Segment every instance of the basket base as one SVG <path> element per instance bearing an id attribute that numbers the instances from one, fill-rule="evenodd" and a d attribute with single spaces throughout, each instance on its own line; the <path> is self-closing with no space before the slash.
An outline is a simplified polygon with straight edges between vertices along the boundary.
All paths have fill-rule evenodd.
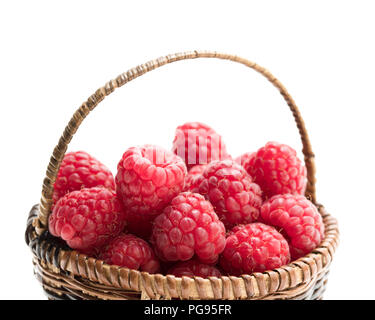
<path id="1" fill-rule="evenodd" d="M 102 285 L 93 286 L 91 282 L 89 283 L 84 279 L 70 275 L 57 274 L 53 272 L 38 261 L 34 259 L 34 273 L 41 284 L 48 299 L 51 300 L 102 300 L 140 300 L 145 298 L 141 296 L 141 292 L 137 292 L 119 289 L 116 289 L 114 293 L 114 287 L 106 287 Z M 264 300 L 286 300 L 285 296 L 288 296 L 288 300 L 322 300 L 327 284 L 327 277 L 329 272 L 327 271 L 314 281 L 307 285 L 305 290 L 292 298 L 288 295 L 281 295 L 275 299 L 275 296 L 263 297 Z M 88 289 L 82 290 L 83 287 Z M 159 299 L 163 299 L 161 296 Z"/>
<path id="2" fill-rule="evenodd" d="M 160 277 L 155 279 L 153 284 L 148 285 L 148 290 L 158 286 L 157 294 L 143 290 L 145 281 L 153 276 L 133 270 L 121 270 L 117 267 L 103 265 L 102 261 L 97 260 L 71 250 L 60 240 L 45 232 L 38 237 L 32 223 L 38 212 L 38 206 L 34 206 L 30 213 L 26 233 L 26 241 L 33 253 L 34 273 L 41 284 L 48 298 L 52 300 L 130 300 L 153 299 L 159 300 L 170 299 L 219 299 L 226 300 L 230 299 L 267 300 L 321 300 L 327 284 L 327 279 L 331 258 L 338 241 L 338 233 L 336 221 L 327 214 L 324 218 L 326 222 L 326 240 L 330 246 L 315 249 L 315 260 L 304 258 L 282 268 L 268 272 L 251 275 L 244 275 L 242 284 L 251 285 L 259 278 L 265 281 L 254 283 L 258 286 L 241 288 L 241 284 L 233 284 L 235 281 L 239 282 L 243 278 L 228 277 L 222 277 L 222 287 L 218 288 L 214 295 L 190 295 L 178 290 L 186 290 L 186 284 L 199 288 L 199 285 L 208 283 L 214 285 L 220 279 L 182 278 L 165 278 L 166 282 L 157 282 Z M 272 279 L 270 273 L 274 276 L 279 275 L 279 279 L 275 279 L 272 283 L 263 279 Z M 125 274 L 137 275 L 135 277 L 128 276 L 120 278 L 119 270 Z M 173 292 L 173 285 L 175 285 L 179 281 L 180 289 Z M 237 294 L 243 288 L 247 294 Z M 301 268 L 299 273 L 294 272 L 297 266 Z M 166 285 L 170 287 L 165 291 Z M 300 280 L 306 279 L 306 283 Z M 319 252 L 328 253 L 324 255 Z M 164 295 L 169 292 L 173 294 Z M 232 288 L 227 286 L 232 284 Z"/>

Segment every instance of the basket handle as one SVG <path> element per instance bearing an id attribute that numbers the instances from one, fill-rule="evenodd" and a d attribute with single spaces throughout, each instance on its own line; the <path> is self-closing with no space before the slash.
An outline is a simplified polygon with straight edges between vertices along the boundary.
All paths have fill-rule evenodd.
<path id="1" fill-rule="evenodd" d="M 219 53 L 211 51 L 192 51 L 164 56 L 133 68 L 120 75 L 115 79 L 110 81 L 99 89 L 84 102 L 74 114 L 65 129 L 57 145 L 54 150 L 47 168 L 46 175 L 43 183 L 39 214 L 33 224 L 38 234 L 40 234 L 47 228 L 48 222 L 48 217 L 51 211 L 53 188 L 54 183 L 58 173 L 59 167 L 67 149 L 68 145 L 82 122 L 89 113 L 107 96 L 117 88 L 138 77 L 152 70 L 162 66 L 176 61 L 199 58 L 217 58 L 237 62 L 255 70 L 262 75 L 274 85 L 280 92 L 292 112 L 300 134 L 303 146 L 302 150 L 307 171 L 307 183 L 306 194 L 315 204 L 315 171 L 314 156 L 303 119 L 294 101 L 280 81 L 275 78 L 269 71 L 253 62 L 234 55 Z"/>

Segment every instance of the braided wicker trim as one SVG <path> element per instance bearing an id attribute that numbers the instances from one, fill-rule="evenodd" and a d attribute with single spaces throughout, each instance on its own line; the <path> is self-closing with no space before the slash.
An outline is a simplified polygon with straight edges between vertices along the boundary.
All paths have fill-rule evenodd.
<path id="1" fill-rule="evenodd" d="M 133 68 L 120 75 L 115 79 L 110 81 L 103 87 L 99 89 L 82 104 L 80 108 L 76 111 L 66 127 L 57 145 L 54 150 L 49 163 L 43 183 L 40 212 L 38 218 L 34 221 L 37 232 L 40 234 L 47 228 L 50 211 L 52 203 L 53 185 L 56 179 L 59 167 L 67 149 L 68 145 L 84 119 L 102 100 L 116 89 L 144 74 L 150 71 L 170 63 L 187 59 L 204 58 L 214 58 L 233 61 L 244 65 L 256 71 L 262 75 L 278 89 L 292 112 L 302 140 L 304 158 L 307 171 L 307 181 L 306 196 L 315 203 L 316 198 L 315 193 L 315 171 L 314 156 L 303 119 L 293 99 L 279 80 L 276 79 L 269 71 L 253 62 L 234 55 L 220 53 L 208 51 L 194 51 L 174 54 L 159 58 Z"/>
<path id="2" fill-rule="evenodd" d="M 198 277 L 193 278 L 185 277 L 180 278 L 170 275 L 150 274 L 106 264 L 102 261 L 68 249 L 57 239 L 48 238 L 48 232 L 44 232 L 41 236 L 37 235 L 35 229 L 31 223 L 38 213 L 40 207 L 34 206 L 30 214 L 28 226 L 26 233 L 26 241 L 37 258 L 34 262 L 36 266 L 36 272 L 40 277 L 46 290 L 59 294 L 59 286 L 76 293 L 75 296 L 79 296 L 77 290 L 87 297 L 106 299 L 136 299 L 140 297 L 144 299 L 270 299 L 290 299 L 305 298 L 311 294 L 318 281 L 326 276 L 333 255 L 338 244 L 338 228 L 336 220 L 326 212 L 323 207 L 319 206 L 325 226 L 325 238 L 321 245 L 308 255 L 280 268 L 270 271 L 237 277 L 232 276 L 219 278 L 213 277 L 206 279 Z"/>
<path id="3" fill-rule="evenodd" d="M 53 272 L 46 266 L 35 259 L 34 264 L 35 272 L 38 279 L 47 293 L 56 295 L 61 298 L 61 296 L 68 296 L 69 299 L 81 299 L 90 300 L 94 299 L 117 300 L 129 300 L 150 299 L 139 292 L 97 284 L 85 279 L 67 275 L 63 275 Z M 321 298 L 326 286 L 328 271 L 324 271 L 309 282 L 301 284 L 295 288 L 289 289 L 259 298 L 253 297 L 252 300 L 262 299 L 263 300 L 283 300 L 287 299 L 300 300 L 313 300 Z M 163 296 L 159 296 L 159 299 L 172 299 Z"/>

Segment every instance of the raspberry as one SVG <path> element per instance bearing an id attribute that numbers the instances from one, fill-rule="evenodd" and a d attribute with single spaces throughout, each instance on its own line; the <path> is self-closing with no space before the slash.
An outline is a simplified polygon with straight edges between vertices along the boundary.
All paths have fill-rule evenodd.
<path id="1" fill-rule="evenodd" d="M 189 171 L 185 180 L 185 190 L 189 190 L 191 186 L 192 185 L 193 185 L 195 180 L 201 175 L 202 175 L 207 165 L 195 165 L 197 166 L 193 166 Z"/>
<path id="2" fill-rule="evenodd" d="M 229 228 L 237 224 L 244 224 L 256 221 L 259 216 L 262 203 L 261 190 L 257 184 L 253 183 L 251 178 L 241 165 L 229 160 L 211 162 L 206 168 L 202 175 L 198 177 L 190 188 L 190 191 L 199 193 L 203 195 L 211 202 L 214 207 L 216 212 L 227 228 Z"/>
<path id="3" fill-rule="evenodd" d="M 195 255 L 201 262 L 211 264 L 216 262 L 225 245 L 225 228 L 223 224 L 219 219 L 214 211 L 212 206 L 202 195 L 189 192 L 183 192 L 173 199 L 170 206 L 164 209 L 164 212 L 155 218 L 153 227 L 152 238 L 156 254 L 164 261 L 186 261 L 190 259 Z"/>
<path id="4" fill-rule="evenodd" d="M 307 182 L 306 175 L 306 168 L 296 154 L 296 151 L 292 148 L 284 144 L 280 144 L 276 142 L 268 142 L 265 146 L 259 149 L 254 156 L 250 157 L 249 161 L 244 163 L 243 166 L 261 188 L 266 199 L 276 194 L 284 194 L 288 193 L 293 194 L 304 194 Z"/>
<path id="5" fill-rule="evenodd" d="M 262 272 L 280 267 L 290 262 L 290 255 L 288 243 L 282 235 L 272 227 L 261 223 L 253 223 L 251 224 L 236 226 L 228 235 L 226 241 L 226 245 L 220 259 L 220 265 L 225 271 L 232 275 L 250 274 L 254 272 Z"/>
<path id="6" fill-rule="evenodd" d="M 123 229 L 125 225 L 125 215 L 121 204 L 118 200 L 114 191 L 104 188 L 85 188 L 80 190 L 71 192 L 64 196 L 57 202 L 49 219 L 49 229 L 52 235 L 59 237 L 66 241 L 71 248 L 89 252 L 104 245 L 114 236 L 120 233 Z"/>
<path id="7" fill-rule="evenodd" d="M 80 190 L 81 188 L 100 187 L 108 188 L 114 190 L 115 188 L 114 179 L 112 174 L 108 168 L 86 152 L 80 151 L 76 152 L 70 152 L 65 155 L 59 169 L 57 178 L 54 184 L 53 203 L 54 204 L 63 196 L 71 191 Z"/>
<path id="8" fill-rule="evenodd" d="M 156 146 L 148 145 L 140 147 L 133 147 L 128 149 L 124 154 L 118 165 L 118 171 L 116 177 L 116 190 L 127 211 L 128 221 L 131 229 L 138 234 L 136 231 L 141 230 L 143 234 L 149 235 L 151 231 L 151 222 L 170 202 L 173 198 L 183 190 L 185 177 L 187 173 L 187 170 L 183 160 L 171 152 Z M 144 228 L 139 228 L 140 223 L 145 222 Z"/>
<path id="9" fill-rule="evenodd" d="M 312 203 L 303 196 L 297 195 L 286 194 L 284 195 L 275 195 L 266 202 L 263 205 L 261 209 L 261 219 L 266 223 L 280 229 L 285 238 L 289 241 L 291 255 L 294 260 L 305 255 L 313 250 L 320 244 L 324 237 L 324 226 L 322 218 L 317 209 Z"/>
<path id="10" fill-rule="evenodd" d="M 115 238 L 107 245 L 103 249 L 98 257 L 108 264 L 115 265 L 132 269 L 139 270 L 151 273 L 156 273 L 160 271 L 160 264 L 154 253 L 154 251 L 148 243 L 140 238 L 130 234 L 121 234 Z"/>
<path id="11" fill-rule="evenodd" d="M 181 157 L 185 162 L 188 169 L 199 164 L 207 164 L 214 160 L 221 160 L 231 158 L 227 153 L 225 145 L 222 140 L 221 136 L 214 131 L 213 129 L 206 125 L 198 122 L 190 122 L 178 127 L 177 127 L 173 144 L 173 152 Z"/>
<path id="12" fill-rule="evenodd" d="M 175 265 L 170 269 L 169 269 L 168 273 L 176 276 L 177 277 L 184 277 L 182 276 L 192 277 L 196 276 L 204 278 L 213 277 L 221 277 L 221 273 L 216 267 L 201 263 L 195 259 L 184 262 L 180 262 Z"/>
<path id="13" fill-rule="evenodd" d="M 255 157 L 256 153 L 257 152 L 249 152 L 240 156 L 235 159 L 235 162 L 241 165 L 247 170 L 249 162 L 250 162 L 253 157 Z"/>

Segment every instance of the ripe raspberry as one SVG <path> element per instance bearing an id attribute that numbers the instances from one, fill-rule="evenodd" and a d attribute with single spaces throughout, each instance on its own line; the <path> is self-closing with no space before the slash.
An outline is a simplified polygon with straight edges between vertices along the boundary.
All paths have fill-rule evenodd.
<path id="1" fill-rule="evenodd" d="M 276 142 L 268 142 L 265 146 L 259 149 L 253 157 L 251 157 L 249 161 L 243 164 L 244 167 L 254 180 L 261 188 L 266 199 L 276 194 L 284 194 L 288 193 L 293 194 L 304 194 L 307 182 L 306 175 L 306 168 L 296 154 L 296 151 L 292 148 L 284 144 L 280 144 Z"/>
<path id="2" fill-rule="evenodd" d="M 99 187 L 103 187 L 114 190 L 115 188 L 114 179 L 112 174 L 108 168 L 86 152 L 80 151 L 76 152 L 70 152 L 65 155 L 59 169 L 57 178 L 54 184 L 53 203 L 54 204 L 64 195 L 72 191 L 79 190 L 82 188 Z"/>
<path id="3" fill-rule="evenodd" d="M 181 157 L 185 162 L 188 169 L 199 164 L 207 164 L 214 160 L 221 160 L 231 158 L 227 153 L 225 145 L 222 140 L 221 136 L 214 131 L 213 129 L 206 125 L 198 122 L 190 122 L 178 127 L 177 127 L 173 144 L 173 152 Z"/>
<path id="4" fill-rule="evenodd" d="M 262 205 L 261 216 L 262 221 L 279 229 L 280 228 L 282 233 L 289 242 L 291 255 L 294 260 L 305 255 L 313 250 L 320 244 L 324 237 L 324 226 L 322 218 L 317 209 L 312 203 L 303 196 L 299 195 L 294 195 L 287 194 L 283 195 L 275 195 Z"/>
<path id="5" fill-rule="evenodd" d="M 154 251 L 148 243 L 140 238 L 130 234 L 121 234 L 115 238 L 107 245 L 103 249 L 99 255 L 99 258 L 108 264 L 115 265 L 132 269 L 139 270 L 151 273 L 156 273 L 160 271 L 160 264 L 154 253 Z"/>
<path id="6" fill-rule="evenodd" d="M 257 152 L 249 152 L 240 156 L 235 159 L 235 162 L 241 165 L 247 170 L 249 162 L 250 162 L 253 157 L 255 157 L 256 153 Z"/>
<path id="7" fill-rule="evenodd" d="M 211 264 L 216 262 L 219 254 L 224 250 L 225 240 L 225 228 L 222 222 L 218 218 L 211 204 L 207 201 L 201 195 L 189 192 L 183 192 L 173 199 L 170 206 L 164 209 L 164 212 L 155 218 L 153 227 L 152 238 L 156 254 L 164 261 L 186 261 L 192 258 L 195 254 L 201 262 Z"/>
<path id="8" fill-rule="evenodd" d="M 203 174 L 204 171 L 207 166 L 208 165 L 195 165 L 197 166 L 193 166 L 189 171 L 185 180 L 185 190 L 189 190 L 191 186 L 198 177 Z"/>
<path id="9" fill-rule="evenodd" d="M 228 235 L 225 248 L 220 259 L 220 265 L 225 271 L 232 275 L 250 274 L 254 272 L 262 272 L 280 267 L 290 262 L 290 255 L 288 243 L 283 236 L 272 227 L 261 223 L 253 223 L 251 224 L 236 226 Z"/>
<path id="10" fill-rule="evenodd" d="M 216 267 L 201 263 L 195 259 L 183 262 L 180 262 L 175 265 L 170 269 L 169 268 L 168 274 L 171 274 L 177 277 L 184 277 L 182 276 L 192 277 L 196 276 L 204 278 L 213 277 L 221 277 L 221 273 Z"/>
<path id="11" fill-rule="evenodd" d="M 242 166 L 230 160 L 216 161 L 209 163 L 202 175 L 195 179 L 194 184 L 190 187 L 190 191 L 199 193 L 203 195 L 211 202 L 214 207 L 216 212 L 227 228 L 229 228 L 237 224 L 244 224 L 256 221 L 259 216 L 262 203 L 261 190 L 257 184 L 253 183 L 251 178 Z"/>
<path id="12" fill-rule="evenodd" d="M 104 188 L 85 188 L 80 190 L 71 192 L 61 198 L 55 205 L 52 213 L 49 218 L 49 230 L 53 236 L 60 237 L 66 241 L 71 248 L 89 252 L 100 247 L 105 244 L 113 237 L 120 233 L 123 229 L 125 225 L 125 215 L 121 204 L 118 200 L 114 191 Z"/>
<path id="13" fill-rule="evenodd" d="M 151 222 L 170 202 L 173 198 L 183 190 L 185 177 L 187 173 L 187 170 L 183 160 L 171 152 L 156 146 L 148 145 L 140 147 L 133 147 L 127 150 L 124 154 L 118 165 L 118 171 L 116 177 L 116 190 L 127 211 L 127 220 L 131 228 L 135 233 L 140 222 L 145 222 L 143 233 L 148 235 L 151 231 Z"/>

